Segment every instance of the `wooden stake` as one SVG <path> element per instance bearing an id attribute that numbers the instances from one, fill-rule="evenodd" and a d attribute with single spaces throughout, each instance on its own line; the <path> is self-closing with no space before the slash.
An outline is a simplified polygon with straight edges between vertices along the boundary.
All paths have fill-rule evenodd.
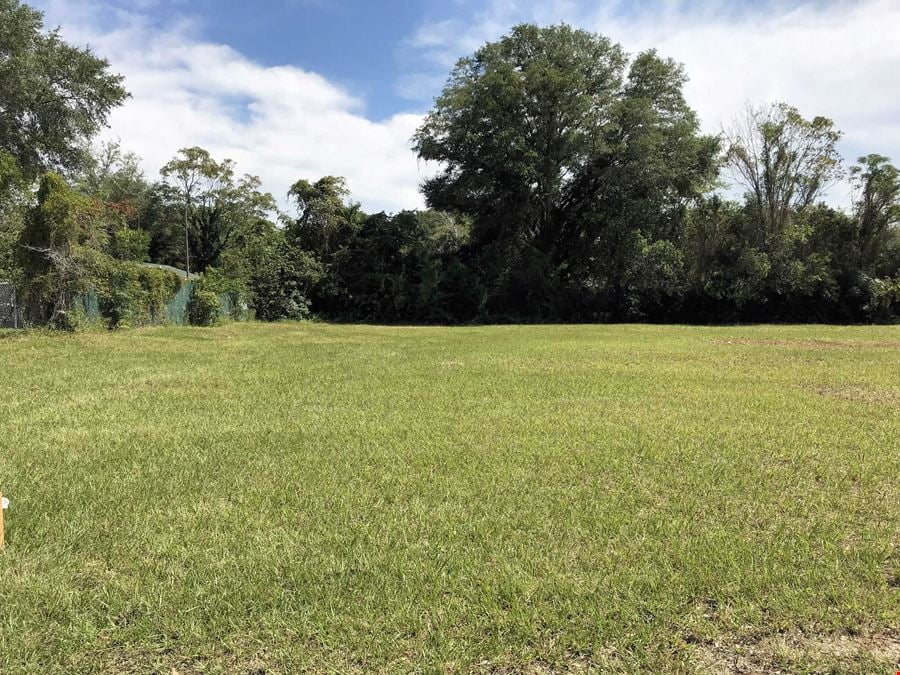
<path id="1" fill-rule="evenodd" d="M 0 492 L 0 551 L 4 550 L 5 540 L 5 532 L 4 515 L 4 511 L 2 507 L 3 497 L 2 492 Z"/>

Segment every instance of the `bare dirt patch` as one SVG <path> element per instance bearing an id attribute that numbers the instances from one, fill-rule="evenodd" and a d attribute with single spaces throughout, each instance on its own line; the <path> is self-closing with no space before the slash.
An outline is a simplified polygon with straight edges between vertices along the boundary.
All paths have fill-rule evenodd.
<path id="1" fill-rule="evenodd" d="M 795 672 L 798 668 L 808 672 L 831 672 L 837 668 L 841 672 L 866 672 L 871 666 L 891 673 L 900 667 L 900 632 L 889 632 L 868 636 L 828 635 L 807 635 L 798 631 L 753 639 L 722 641 L 700 646 L 694 651 L 694 663 L 698 672 L 713 675 L 747 675 L 765 673 Z"/>

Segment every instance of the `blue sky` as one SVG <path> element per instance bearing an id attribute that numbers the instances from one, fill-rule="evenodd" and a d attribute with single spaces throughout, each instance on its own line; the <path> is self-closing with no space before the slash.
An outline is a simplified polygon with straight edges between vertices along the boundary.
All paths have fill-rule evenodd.
<path id="1" fill-rule="evenodd" d="M 219 158 L 233 158 L 241 170 L 261 176 L 266 187 L 281 200 L 294 180 L 330 174 L 344 175 L 354 195 L 367 210 L 421 207 L 418 185 L 434 168 L 417 162 L 409 141 L 456 59 L 524 21 L 544 24 L 565 22 L 610 36 L 632 53 L 651 47 L 684 63 L 691 78 L 685 93 L 711 134 L 720 131 L 748 104 L 786 100 L 807 115 L 829 115 L 845 133 L 840 149 L 848 159 L 873 151 L 900 158 L 900 0 L 549 0 L 257 0 L 31 0 L 70 41 L 88 45 L 111 61 L 113 69 L 124 74 L 133 99 L 113 114 L 107 135 L 142 156 L 150 177 L 183 145 L 203 145 Z M 829 198 L 834 204 L 848 203 L 847 184 L 839 184 Z"/>
<path id="2" fill-rule="evenodd" d="M 419 95 L 409 96 L 403 85 L 404 75 L 417 72 L 416 62 L 422 55 L 410 44 L 419 28 L 453 19 L 462 20 L 486 4 L 469 0 L 388 0 L 380 2 L 361 0 L 196 0 L 189 2 L 183 0 L 108 0 L 104 2 L 69 0 L 72 5 L 101 6 L 105 9 L 92 15 L 96 28 L 113 31 L 121 20 L 122 13 L 141 13 L 160 31 L 181 22 L 189 22 L 191 34 L 200 39 L 230 46 L 263 66 L 293 65 L 315 72 L 364 99 L 367 114 L 374 119 L 383 119 L 401 110 L 426 109 L 428 100 Z M 65 28 L 69 12 L 59 10 L 62 3 L 49 0 L 32 0 L 31 4 L 48 12 L 50 23 L 59 15 Z M 429 62 L 427 71 L 435 66 Z"/>
<path id="3" fill-rule="evenodd" d="M 437 1 L 412 2 L 400 0 L 381 2 L 359 0 L 332 1 L 326 0 L 272 0 L 262 3 L 251 3 L 239 0 L 205 0 L 193 6 L 192 11 L 200 13 L 203 33 L 211 40 L 227 44 L 265 65 L 295 64 L 318 73 L 365 98 L 367 113 L 375 119 L 381 119 L 410 107 L 410 102 L 398 94 L 397 81 L 404 71 L 407 60 L 417 57 L 404 43 L 420 24 L 446 18 L 448 11 L 457 14 L 465 10 Z M 174 2 L 157 9 L 161 13 L 178 11 L 180 3 Z M 261 12 L 256 4 L 265 4 L 265 10 Z"/>

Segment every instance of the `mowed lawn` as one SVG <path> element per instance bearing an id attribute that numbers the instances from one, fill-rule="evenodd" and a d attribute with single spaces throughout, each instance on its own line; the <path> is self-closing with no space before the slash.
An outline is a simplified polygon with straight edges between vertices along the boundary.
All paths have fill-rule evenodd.
<path id="1" fill-rule="evenodd" d="M 895 672 L 900 653 L 900 327 L 797 327 L 547 326 L 444 328 L 244 324 L 209 329 L 167 328 L 69 336 L 7 334 L 0 339 L 0 488 L 12 501 L 0 563 L 0 672 L 6 673 L 383 671 L 516 672 L 582 671 L 727 672 L 741 670 Z"/>

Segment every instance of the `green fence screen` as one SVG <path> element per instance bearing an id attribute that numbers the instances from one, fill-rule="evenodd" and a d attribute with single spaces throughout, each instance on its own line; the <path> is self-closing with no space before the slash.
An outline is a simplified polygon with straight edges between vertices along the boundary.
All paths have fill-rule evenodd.
<path id="1" fill-rule="evenodd" d="M 166 305 L 163 319 L 164 323 L 175 325 L 184 325 L 188 323 L 188 307 L 194 286 L 194 281 L 186 281 Z M 82 311 L 86 320 L 91 323 L 100 322 L 102 318 L 98 294 L 94 290 L 76 297 L 77 308 Z M 236 320 L 241 318 L 241 312 L 234 300 L 229 294 L 220 294 L 219 299 L 222 317 Z"/>
<path id="2" fill-rule="evenodd" d="M 98 294 L 94 291 L 75 297 L 76 309 L 81 311 L 88 322 L 93 323 L 101 321 L 101 315 Z"/>
<path id="3" fill-rule="evenodd" d="M 194 281 L 186 281 L 181 287 L 174 297 L 166 304 L 166 319 L 169 324 L 182 325 L 187 323 L 187 311 L 194 285 Z"/>

